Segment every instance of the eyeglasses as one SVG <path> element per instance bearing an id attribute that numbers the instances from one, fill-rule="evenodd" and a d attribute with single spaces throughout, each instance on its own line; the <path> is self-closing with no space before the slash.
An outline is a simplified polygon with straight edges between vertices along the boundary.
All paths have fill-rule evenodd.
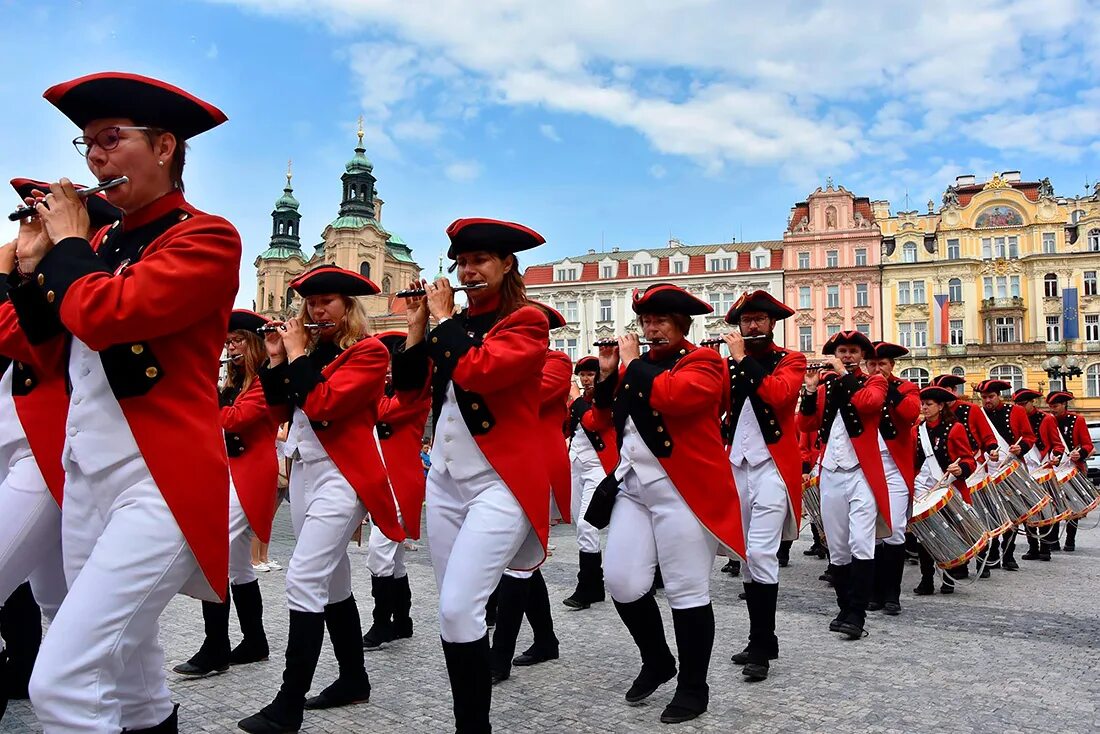
<path id="1" fill-rule="evenodd" d="M 244 344 L 246 340 L 244 337 L 229 337 L 225 342 L 225 347 L 236 346 L 240 346 Z"/>
<path id="2" fill-rule="evenodd" d="M 140 126 L 113 126 L 102 129 L 94 136 L 79 136 L 72 141 L 73 145 L 83 157 L 87 157 L 94 144 L 104 151 L 110 151 L 116 149 L 122 139 L 121 131 L 152 131 L 157 129 L 155 128 Z"/>

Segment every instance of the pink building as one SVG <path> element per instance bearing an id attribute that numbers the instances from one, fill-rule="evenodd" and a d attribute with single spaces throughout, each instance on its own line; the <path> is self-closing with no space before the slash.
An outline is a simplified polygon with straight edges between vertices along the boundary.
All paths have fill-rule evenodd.
<path id="1" fill-rule="evenodd" d="M 797 311 L 787 325 L 787 344 L 811 355 L 818 355 L 823 343 L 837 331 L 857 329 L 874 339 L 881 339 L 881 273 L 880 269 L 881 233 L 868 198 L 855 196 L 842 187 L 834 188 L 830 180 L 825 189 L 818 188 L 806 201 L 794 205 L 783 240 L 784 286 L 785 302 Z"/>

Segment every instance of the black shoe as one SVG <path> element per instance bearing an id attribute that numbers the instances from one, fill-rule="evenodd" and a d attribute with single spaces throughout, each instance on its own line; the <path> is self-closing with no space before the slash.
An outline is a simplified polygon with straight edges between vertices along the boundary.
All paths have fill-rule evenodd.
<path id="1" fill-rule="evenodd" d="M 1019 570 L 1019 566 L 1017 562 L 1012 558 L 1007 558 L 1002 561 L 1002 568 L 1007 571 L 1013 572 Z"/>
<path id="2" fill-rule="evenodd" d="M 747 594 L 743 592 L 742 592 L 738 594 L 738 599 L 743 601 L 748 599 L 747 598 Z"/>
<path id="3" fill-rule="evenodd" d="M 1036 560 L 1040 560 L 1041 556 L 1040 551 L 1036 550 L 1029 550 L 1021 555 L 1021 560 L 1032 561 Z"/>
<path id="4" fill-rule="evenodd" d="M 769 662 L 757 662 L 747 663 L 742 670 L 742 675 L 746 677 L 749 681 L 754 682 L 762 681 L 767 679 L 769 671 Z"/>
<path id="5" fill-rule="evenodd" d="M 940 591 L 941 594 L 946 595 L 952 594 L 956 591 L 954 585 L 945 583 L 941 584 Z"/>
<path id="6" fill-rule="evenodd" d="M 834 632 L 840 632 L 843 624 L 841 620 L 839 615 L 831 620 L 829 624 L 829 631 Z"/>
<path id="7" fill-rule="evenodd" d="M 930 579 L 922 578 L 921 582 L 913 590 L 914 595 L 921 596 L 933 595 L 935 592 L 934 582 Z"/>
<path id="8" fill-rule="evenodd" d="M 269 646 L 263 624 L 263 604 L 258 582 L 255 580 L 250 583 L 230 586 L 232 600 L 237 613 L 243 637 L 242 641 L 231 651 L 229 658 L 230 665 L 241 665 L 268 660 L 270 653 Z"/>
<path id="9" fill-rule="evenodd" d="M 789 558 L 782 559 L 781 557 L 778 562 L 780 567 L 784 567 L 782 568 L 788 567 L 789 563 Z"/>
<path id="10" fill-rule="evenodd" d="M 885 603 L 880 600 L 870 601 L 867 605 L 867 611 L 880 611 L 884 609 Z"/>
<path id="11" fill-rule="evenodd" d="M 371 576 L 371 593 L 374 603 L 374 607 L 372 611 L 372 625 L 362 639 L 362 649 L 370 651 L 382 649 L 396 638 L 394 626 L 392 621 L 396 588 L 394 576 Z"/>
<path id="12" fill-rule="evenodd" d="M 841 622 L 838 632 L 844 635 L 850 640 L 858 640 L 867 635 L 864 627 L 851 622 Z"/>
<path id="13" fill-rule="evenodd" d="M 362 638 L 362 648 L 366 651 L 375 651 L 383 649 L 390 643 L 396 639 L 396 634 L 391 622 L 380 623 L 375 622 Z"/>
<path id="14" fill-rule="evenodd" d="M 163 721 L 152 727 L 143 728 L 137 729 L 123 728 L 123 734 L 178 734 L 179 730 L 178 725 L 178 716 L 179 704 L 174 704 L 172 713 Z"/>
<path id="15" fill-rule="evenodd" d="M 807 550 L 803 551 L 803 556 L 814 556 L 819 554 L 824 551 L 824 548 L 819 544 L 815 542 Z"/>
<path id="16" fill-rule="evenodd" d="M 251 640 L 246 638 L 231 651 L 229 662 L 231 666 L 247 664 L 258 662 L 267 661 L 270 655 L 269 647 L 265 636 L 264 638 Z"/>
<path id="17" fill-rule="evenodd" d="M 676 677 L 677 671 L 674 659 L 670 657 L 664 666 L 647 668 L 644 664 L 639 674 L 634 680 L 625 695 L 625 700 L 632 704 L 637 703 L 649 697 L 662 685 Z"/>
<path id="18" fill-rule="evenodd" d="M 302 723 L 302 715 L 296 711 L 296 707 L 281 701 L 278 695 L 274 701 L 256 714 L 239 721 L 238 728 L 250 734 L 289 734 L 300 731 Z"/>
<path id="19" fill-rule="evenodd" d="M 708 604 L 698 607 L 672 610 L 679 660 L 679 669 L 675 694 L 660 716 L 662 723 L 678 723 L 694 719 L 706 711 L 709 703 L 709 687 L 707 679 L 715 629 L 712 604 Z"/>
<path id="20" fill-rule="evenodd" d="M 890 601 L 885 603 L 883 611 L 887 616 L 897 616 L 901 614 L 902 608 L 899 602 Z"/>
<path id="21" fill-rule="evenodd" d="M 307 699 L 304 705 L 306 710 L 321 710 L 369 702 L 371 690 L 369 679 L 365 674 L 362 678 L 349 680 L 343 678 L 339 678 L 328 686 L 318 695 Z"/>
<path id="22" fill-rule="evenodd" d="M 305 709 L 325 709 L 361 703 L 369 701 L 371 686 L 365 668 L 360 615 L 353 595 L 343 601 L 325 606 L 325 621 L 338 665 L 338 677 L 318 695 L 306 700 L 304 705 Z"/>
<path id="23" fill-rule="evenodd" d="M 174 667 L 172 672 L 191 678 L 199 679 L 214 676 L 227 672 L 230 666 L 228 661 L 212 666 L 206 665 L 197 654 L 189 660 Z"/>
<path id="24" fill-rule="evenodd" d="M 490 672 L 491 684 L 494 686 L 510 678 L 510 669 L 501 670 L 493 668 Z"/>
<path id="25" fill-rule="evenodd" d="M 731 655 L 731 662 L 738 665 L 745 665 L 750 663 L 750 653 L 748 648 L 747 648 L 741 652 Z M 779 656 L 777 652 L 774 654 L 768 655 L 766 660 L 776 660 Z"/>
<path id="26" fill-rule="evenodd" d="M 1039 552 L 1039 560 L 1043 562 L 1049 562 L 1052 560 L 1050 551 L 1044 552 Z"/>
<path id="27" fill-rule="evenodd" d="M 533 645 L 512 660 L 512 664 L 516 666 L 529 666 L 557 659 L 559 658 L 559 652 L 557 648 L 550 650 L 539 650 Z"/>
<path id="28" fill-rule="evenodd" d="M 1075 552 L 1075 543 L 1068 541 L 1063 544 L 1061 550 L 1067 552 Z"/>
<path id="29" fill-rule="evenodd" d="M 739 561 L 730 559 L 721 569 L 721 572 L 729 574 L 734 577 L 740 576 L 741 570 L 741 565 Z"/>

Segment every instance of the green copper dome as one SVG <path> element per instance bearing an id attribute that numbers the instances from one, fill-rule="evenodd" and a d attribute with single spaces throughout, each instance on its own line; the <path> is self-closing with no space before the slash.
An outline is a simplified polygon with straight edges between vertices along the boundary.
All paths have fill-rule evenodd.
<path id="1" fill-rule="evenodd" d="M 365 156 L 365 150 L 360 143 L 355 149 L 355 154 L 347 163 L 345 167 L 347 173 L 370 173 L 373 169 L 373 163 Z"/>

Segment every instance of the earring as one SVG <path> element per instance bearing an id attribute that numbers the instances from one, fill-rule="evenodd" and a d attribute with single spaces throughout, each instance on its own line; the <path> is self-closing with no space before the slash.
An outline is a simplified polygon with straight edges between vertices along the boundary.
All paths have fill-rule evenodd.
<path id="1" fill-rule="evenodd" d="M 164 161 L 162 160 L 160 161 L 158 161 L 158 166 L 163 167 L 164 165 Z"/>

